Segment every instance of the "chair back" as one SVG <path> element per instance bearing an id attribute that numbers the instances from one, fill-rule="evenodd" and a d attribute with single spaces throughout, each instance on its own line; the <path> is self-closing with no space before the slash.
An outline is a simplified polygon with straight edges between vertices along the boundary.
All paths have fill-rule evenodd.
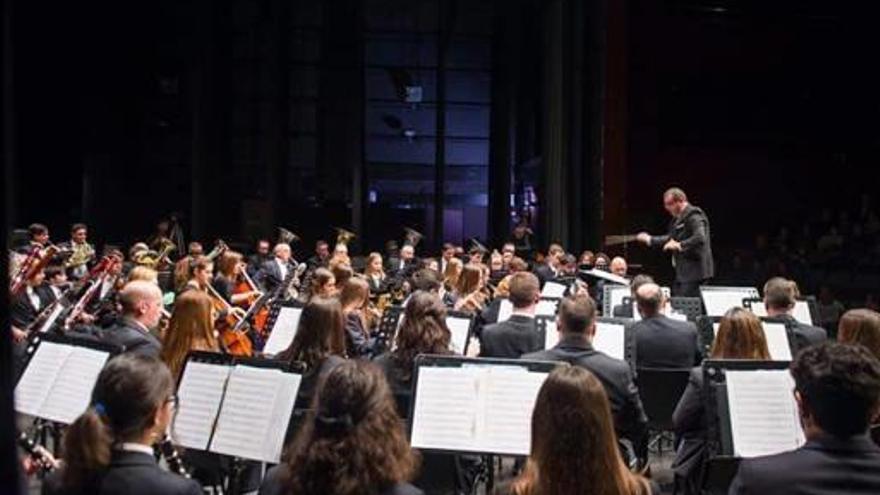
<path id="1" fill-rule="evenodd" d="M 689 368 L 680 369 L 674 368 L 637 368 L 637 383 L 644 408 L 649 420 L 649 427 L 654 430 L 669 431 L 673 429 L 672 419 L 673 413 L 688 383 L 690 372 Z"/>

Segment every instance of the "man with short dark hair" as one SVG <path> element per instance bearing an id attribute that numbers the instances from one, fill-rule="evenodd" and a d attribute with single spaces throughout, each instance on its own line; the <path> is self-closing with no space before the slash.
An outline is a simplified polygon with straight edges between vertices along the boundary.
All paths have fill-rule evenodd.
<path id="1" fill-rule="evenodd" d="M 38 223 L 34 223 L 28 226 L 28 233 L 30 240 L 30 245 L 26 252 L 33 248 L 35 246 L 42 248 L 46 247 L 50 239 L 48 226 Z"/>
<path id="2" fill-rule="evenodd" d="M 535 320 L 536 305 L 540 299 L 539 281 L 535 275 L 528 272 L 520 272 L 510 276 L 509 287 L 509 299 L 513 307 L 512 314 L 508 320 L 484 327 L 481 334 L 481 357 L 517 358 L 526 353 L 537 351 L 544 346 L 536 327 Z"/>
<path id="3" fill-rule="evenodd" d="M 330 255 L 329 244 L 324 240 L 317 240 L 315 246 L 315 251 L 313 256 L 306 261 L 308 268 L 311 271 L 319 267 L 327 267 L 331 256 Z"/>
<path id="4" fill-rule="evenodd" d="M 810 345 L 818 344 L 827 340 L 827 332 L 823 329 L 796 320 L 792 315 L 793 310 L 796 304 L 798 293 L 797 284 L 793 281 L 780 277 L 774 277 L 766 282 L 764 288 L 764 302 L 769 320 L 785 324 L 791 328 L 795 339 L 794 346 L 795 351 L 802 349 Z"/>
<path id="5" fill-rule="evenodd" d="M 88 243 L 88 229 L 86 225 L 82 223 L 77 223 L 72 225 L 71 230 L 71 236 L 69 241 L 62 244 L 61 247 L 71 253 L 65 263 L 68 277 L 72 280 L 79 280 L 86 276 L 96 257 L 96 253 L 94 247 Z"/>
<path id="6" fill-rule="evenodd" d="M 542 288 L 547 281 L 551 281 L 560 276 L 563 259 L 565 252 L 561 245 L 553 243 L 548 247 L 548 251 L 543 264 L 536 267 L 534 271 L 540 282 Z"/>
<path id="7" fill-rule="evenodd" d="M 637 240 L 650 247 L 662 246 L 663 251 L 672 253 L 672 262 L 676 275 L 673 296 L 699 297 L 699 287 L 714 276 L 714 264 L 712 252 L 709 220 L 705 212 L 698 207 L 691 205 L 683 190 L 674 187 L 667 190 L 663 196 L 664 207 L 672 217 L 667 234 L 659 236 L 652 236 L 645 232 L 637 234 Z"/>
<path id="8" fill-rule="evenodd" d="M 558 344 L 551 349 L 524 355 L 521 359 L 548 361 L 561 361 L 587 369 L 596 375 L 602 383 L 609 398 L 618 436 L 628 439 L 641 453 L 647 424 L 647 420 L 630 367 L 625 361 L 617 360 L 593 348 L 592 341 L 596 331 L 596 305 L 587 295 L 564 298 L 560 303 L 557 319 L 557 331 L 561 334 Z"/>
<path id="9" fill-rule="evenodd" d="M 451 260 L 455 257 L 455 245 L 447 242 L 443 244 L 442 248 L 441 257 L 439 263 L 439 272 L 441 275 L 445 274 L 448 263 Z"/>
<path id="10" fill-rule="evenodd" d="M 775 455 L 742 460 L 728 493 L 735 495 L 762 494 L 848 494 L 852 495 L 880 493 L 880 448 L 872 442 L 868 434 L 869 427 L 880 411 L 880 362 L 863 347 L 829 342 L 809 347 L 800 353 L 792 364 L 790 370 L 795 382 L 795 399 L 807 443 L 796 450 Z"/>
<path id="11" fill-rule="evenodd" d="M 637 308 L 643 319 L 634 324 L 632 330 L 635 335 L 636 358 L 638 367 L 655 368 L 670 368 L 689 369 L 693 366 L 699 364 L 702 358 L 696 327 L 692 323 L 674 320 L 664 315 L 663 310 L 666 304 L 666 298 L 659 286 L 654 283 L 647 283 L 640 286 L 636 291 Z"/>

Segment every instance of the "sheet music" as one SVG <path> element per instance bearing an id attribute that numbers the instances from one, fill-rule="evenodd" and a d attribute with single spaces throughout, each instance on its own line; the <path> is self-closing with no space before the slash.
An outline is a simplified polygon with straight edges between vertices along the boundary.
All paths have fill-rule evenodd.
<path id="1" fill-rule="evenodd" d="M 85 347 L 75 347 L 61 366 L 51 392 L 43 406 L 40 417 L 65 424 L 70 424 L 87 408 L 91 400 L 92 391 L 99 375 L 109 357 L 109 353 Z"/>
<path id="2" fill-rule="evenodd" d="M 501 299 L 499 309 L 498 317 L 497 322 L 507 321 L 510 317 L 512 313 L 513 309 L 512 303 L 507 299 Z"/>
<path id="3" fill-rule="evenodd" d="M 436 449 L 466 452 L 488 452 L 505 455 L 528 455 L 530 448 L 530 432 L 531 414 L 537 394 L 547 374 L 539 372 L 531 372 L 524 367 L 508 366 L 477 365 L 458 367 L 420 367 L 416 390 L 411 443 L 414 448 Z"/>
<path id="4" fill-rule="evenodd" d="M 597 278 L 605 280 L 613 283 L 618 284 L 625 286 L 630 286 L 630 280 L 612 273 L 602 270 L 592 269 L 590 270 L 582 270 L 581 273 Z"/>
<path id="5" fill-rule="evenodd" d="M 231 371 L 214 434 L 210 446 L 212 452 L 267 462 L 277 462 L 280 449 L 274 436 L 283 436 L 286 431 L 299 385 L 299 375 L 294 379 L 289 378 L 280 370 L 237 365 Z"/>
<path id="6" fill-rule="evenodd" d="M 624 325 L 604 322 L 596 322 L 596 332 L 593 338 L 592 344 L 595 349 L 600 351 L 615 359 L 625 360 L 625 329 Z"/>
<path id="7" fill-rule="evenodd" d="M 713 316 L 718 317 L 723 316 L 730 309 L 734 307 L 743 307 L 743 299 L 757 298 L 758 294 L 757 289 L 749 287 L 730 287 L 728 288 L 710 288 L 701 290 L 701 294 L 706 310 L 707 316 Z"/>
<path id="8" fill-rule="evenodd" d="M 714 335 L 716 338 L 720 327 L 720 322 L 713 322 L 713 327 Z"/>
<path id="9" fill-rule="evenodd" d="M 762 322 L 762 325 L 767 343 L 769 353 L 773 361 L 792 361 L 792 356 L 785 324 L 781 323 Z"/>
<path id="10" fill-rule="evenodd" d="M 39 416 L 43 404 L 50 393 L 52 386 L 56 379 L 60 366 L 74 350 L 72 346 L 43 341 L 39 345 L 30 360 L 15 389 L 15 411 L 33 416 Z"/>
<path id="11" fill-rule="evenodd" d="M 287 349 L 294 339 L 302 312 L 303 308 L 295 307 L 280 307 L 275 323 L 263 350 L 263 354 L 275 355 Z"/>
<path id="12" fill-rule="evenodd" d="M 471 323 L 471 319 L 453 316 L 447 316 L 446 322 L 451 334 L 451 343 L 450 341 L 451 350 L 457 354 L 463 355 L 467 342 Z"/>
<path id="13" fill-rule="evenodd" d="M 560 283 L 551 281 L 547 281 L 544 285 L 541 292 L 541 297 L 554 298 L 563 298 L 569 286 Z"/>
<path id="14" fill-rule="evenodd" d="M 804 443 L 804 437 L 799 422 L 797 409 L 792 392 L 794 385 L 793 380 L 787 370 L 766 370 L 744 371 L 727 370 L 726 375 L 727 390 L 734 452 L 736 456 L 751 457 L 778 453 L 796 449 Z"/>
<path id="15" fill-rule="evenodd" d="M 671 319 L 683 322 L 687 322 L 687 315 L 670 310 L 670 311 L 665 315 Z"/>
<path id="16" fill-rule="evenodd" d="M 537 303 L 535 314 L 538 316 L 555 316 L 557 311 L 558 305 L 558 300 L 542 299 Z"/>
<path id="17" fill-rule="evenodd" d="M 755 316 L 759 317 L 767 317 L 768 315 L 765 305 L 763 301 L 752 301 L 750 304 L 750 310 Z"/>
<path id="18" fill-rule="evenodd" d="M 556 321 L 552 319 L 546 319 L 545 332 L 544 349 L 550 349 L 554 347 L 558 344 L 559 339 L 559 335 L 556 323 Z"/>
<path id="19" fill-rule="evenodd" d="M 805 324 L 812 325 L 814 324 L 810 310 L 809 305 L 807 301 L 797 300 L 793 309 L 792 316 L 798 321 Z"/>
<path id="20" fill-rule="evenodd" d="M 185 447 L 201 450 L 207 450 L 215 422 L 222 401 L 225 385 L 231 370 L 230 366 L 191 361 L 187 363 L 177 391 L 179 403 L 172 427 L 173 436 L 177 443 Z"/>

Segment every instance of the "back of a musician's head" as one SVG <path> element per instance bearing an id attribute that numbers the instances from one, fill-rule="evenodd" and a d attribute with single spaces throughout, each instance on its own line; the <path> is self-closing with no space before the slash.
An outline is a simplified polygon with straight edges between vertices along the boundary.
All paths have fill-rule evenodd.
<path id="1" fill-rule="evenodd" d="M 644 493 L 647 486 L 645 480 L 630 474 L 620 455 L 608 397 L 601 382 L 592 372 L 577 366 L 555 368 L 545 380 L 538 394 L 532 415 L 531 450 L 526 469 L 513 485 L 513 493 L 520 495 L 547 493 L 612 493 L 623 494 Z"/>
<path id="2" fill-rule="evenodd" d="M 186 354 L 193 348 L 195 343 L 199 343 L 210 348 L 216 348 L 217 342 L 214 335 L 213 314 L 213 304 L 209 295 L 203 291 L 191 290 L 183 292 L 176 298 L 173 311 L 161 350 L 161 358 L 170 368 L 174 376 L 178 375 L 182 367 Z"/>
<path id="3" fill-rule="evenodd" d="M 845 343 L 858 344 L 865 347 L 880 359 L 880 313 L 869 309 L 852 309 L 843 314 L 839 322 L 838 329 L 838 341 Z"/>
<path id="4" fill-rule="evenodd" d="M 643 285 L 655 282 L 652 276 L 645 274 L 640 274 L 635 276 L 632 280 L 630 284 L 630 288 L 632 297 L 635 297 L 638 289 Z"/>
<path id="5" fill-rule="evenodd" d="M 664 302 L 664 296 L 661 288 L 655 283 L 644 283 L 635 292 L 636 300 L 638 309 L 642 316 L 646 318 L 652 317 L 658 315 L 662 310 Z"/>
<path id="6" fill-rule="evenodd" d="M 339 293 L 339 299 L 343 309 L 352 308 L 360 308 L 368 299 L 370 294 L 369 290 L 369 286 L 366 280 L 360 277 L 351 276 L 340 288 Z"/>
<path id="7" fill-rule="evenodd" d="M 344 318 L 340 301 L 336 298 L 314 297 L 306 305 L 301 313 L 294 339 L 288 347 L 278 355 L 278 359 L 284 361 L 301 361 L 310 369 L 318 367 L 325 358 L 331 355 L 345 355 Z"/>
<path id="8" fill-rule="evenodd" d="M 764 286 L 764 299 L 765 305 L 768 311 L 777 312 L 785 312 L 789 311 L 795 306 L 798 293 L 797 286 L 793 281 L 780 277 L 773 277 L 766 282 Z"/>
<path id="9" fill-rule="evenodd" d="M 713 359 L 737 359 L 770 360 L 768 346 L 761 322 L 753 313 L 742 308 L 737 307 L 728 311 L 720 321 L 718 332 L 715 336 L 710 354 Z"/>
<path id="10" fill-rule="evenodd" d="M 588 335 L 595 322 L 597 312 L 595 302 L 588 295 L 579 295 L 562 299 L 559 304 L 557 318 L 562 332 L 566 334 L 571 334 Z"/>
<path id="11" fill-rule="evenodd" d="M 443 284 L 439 274 L 433 270 L 423 268 L 414 272 L 411 278 L 411 285 L 414 291 L 420 291 L 435 293 L 435 294 L 439 291 Z M 449 267 L 447 267 L 447 272 L 449 271 Z"/>
<path id="12" fill-rule="evenodd" d="M 160 288 L 155 283 L 145 280 L 135 280 L 127 283 L 122 289 L 119 294 L 119 301 L 124 314 L 131 317 L 137 317 L 146 310 L 143 305 L 157 301 L 161 301 L 162 295 Z"/>
<path id="13" fill-rule="evenodd" d="M 156 423 L 157 411 L 165 406 L 174 391 L 174 382 L 168 368 L 160 361 L 154 358 L 124 354 L 110 360 L 101 371 L 93 388 L 89 407 L 66 430 L 64 440 L 65 462 L 62 473 L 62 481 L 69 486 L 81 486 L 93 480 L 109 465 L 112 447 L 123 442 L 137 442 L 153 429 L 158 435 L 161 426 Z M 170 413 L 161 416 L 163 420 L 170 420 Z"/>
<path id="14" fill-rule="evenodd" d="M 791 365 L 791 373 L 794 379 L 802 417 L 808 426 L 813 425 L 823 433 L 842 438 L 866 433 L 872 421 L 880 409 L 880 361 L 863 346 L 827 342 L 808 347 L 799 353 Z"/>
<path id="15" fill-rule="evenodd" d="M 520 309 L 527 308 L 536 304 L 540 296 L 540 283 L 537 277 L 530 272 L 523 271 L 514 273 L 509 279 L 508 284 L 509 299 L 514 308 Z"/>
<path id="16" fill-rule="evenodd" d="M 411 480 L 417 471 L 419 458 L 409 445 L 389 387 L 381 370 L 371 363 L 359 360 L 351 360 L 334 367 L 321 382 L 305 424 L 291 444 L 285 459 L 287 474 L 284 493 L 315 494 L 334 493 L 338 494 L 377 493 L 395 484 Z"/>
<path id="17" fill-rule="evenodd" d="M 447 310 L 445 306 L 437 295 L 431 292 L 423 291 L 416 291 L 410 297 L 404 310 L 403 319 L 396 335 L 393 356 L 398 366 L 404 373 L 404 378 L 408 377 L 415 357 L 420 354 L 448 354 L 451 338 L 451 334 L 446 323 Z"/>

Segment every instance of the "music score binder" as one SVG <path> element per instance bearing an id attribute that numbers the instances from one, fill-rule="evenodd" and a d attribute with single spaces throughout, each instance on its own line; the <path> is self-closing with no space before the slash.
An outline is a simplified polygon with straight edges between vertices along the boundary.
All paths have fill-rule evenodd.
<path id="1" fill-rule="evenodd" d="M 262 350 L 263 354 L 268 355 L 275 355 L 285 350 L 292 342 L 295 337 L 301 315 L 304 308 L 304 303 L 297 301 L 282 301 L 272 307 L 267 325 L 270 330 L 269 336 Z"/>
<path id="2" fill-rule="evenodd" d="M 730 309 L 734 307 L 742 307 L 744 299 L 754 298 L 758 298 L 759 294 L 756 288 L 752 287 L 700 286 L 700 292 L 707 316 L 714 316 L 721 317 Z"/>
<path id="3" fill-rule="evenodd" d="M 179 380 L 177 391 L 179 405 L 171 427 L 176 443 L 187 448 L 269 463 L 278 463 L 283 448 L 284 434 L 288 426 L 302 377 L 300 365 L 262 359 L 245 358 L 206 352 L 190 352 Z"/>
<path id="4" fill-rule="evenodd" d="M 64 424 L 71 424 L 90 404 L 92 391 L 99 374 L 108 360 L 121 351 L 119 347 L 91 340 L 52 334 L 36 334 L 29 342 L 26 351 L 26 362 L 24 370 L 18 379 L 15 390 L 15 408 L 18 412 Z"/>
<path id="5" fill-rule="evenodd" d="M 466 358 L 449 356 L 422 355 L 416 358 L 410 416 L 410 439 L 412 447 L 427 451 L 513 456 L 526 456 L 530 453 L 532 411 L 540 388 L 548 374 L 557 366 L 568 366 L 564 363 L 499 359 Z"/>

